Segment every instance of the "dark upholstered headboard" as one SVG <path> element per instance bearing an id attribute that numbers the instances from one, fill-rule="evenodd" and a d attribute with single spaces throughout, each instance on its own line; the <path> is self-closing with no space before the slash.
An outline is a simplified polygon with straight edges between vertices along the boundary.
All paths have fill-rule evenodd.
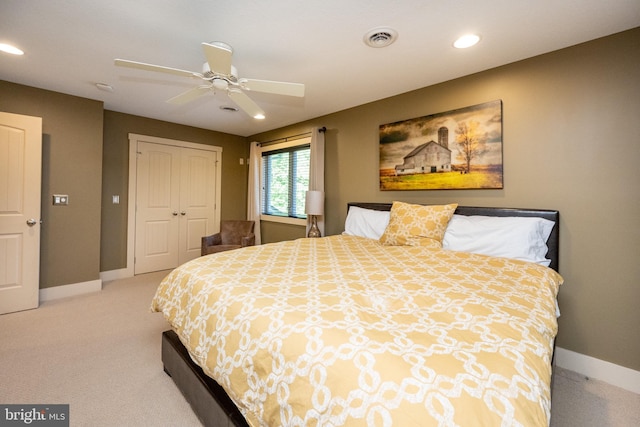
<path id="1" fill-rule="evenodd" d="M 554 226 L 547 242 L 548 250 L 546 257 L 551 261 L 549 267 L 557 271 L 559 267 L 559 211 L 553 210 L 531 209 L 507 208 L 481 207 L 474 207 L 458 206 L 455 212 L 456 214 L 470 216 L 477 215 L 503 217 L 538 217 L 553 221 Z M 352 206 L 368 209 L 383 211 L 390 211 L 392 203 L 362 202 L 349 202 L 347 209 Z"/>

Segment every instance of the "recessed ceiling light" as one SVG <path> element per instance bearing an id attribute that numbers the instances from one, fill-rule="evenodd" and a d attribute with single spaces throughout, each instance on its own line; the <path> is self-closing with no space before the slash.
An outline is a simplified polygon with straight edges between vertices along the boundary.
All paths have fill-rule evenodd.
<path id="1" fill-rule="evenodd" d="M 363 40 L 366 45 L 376 48 L 380 48 L 388 46 L 394 42 L 397 38 L 397 32 L 393 29 L 386 27 L 379 27 L 381 28 L 376 28 L 369 31 L 364 35 Z"/>
<path id="2" fill-rule="evenodd" d="M 457 48 L 467 48 L 472 46 L 478 43 L 480 39 L 481 38 L 477 35 L 473 34 L 468 34 L 462 36 L 455 41 L 453 45 Z"/>
<path id="3" fill-rule="evenodd" d="M 112 86 L 105 83 L 95 83 L 95 85 L 98 89 L 109 92 L 113 92 L 114 90 L 114 88 Z"/>
<path id="4" fill-rule="evenodd" d="M 23 51 L 14 46 L 6 44 L 0 43 L 0 51 L 16 55 L 23 55 L 24 53 Z"/>

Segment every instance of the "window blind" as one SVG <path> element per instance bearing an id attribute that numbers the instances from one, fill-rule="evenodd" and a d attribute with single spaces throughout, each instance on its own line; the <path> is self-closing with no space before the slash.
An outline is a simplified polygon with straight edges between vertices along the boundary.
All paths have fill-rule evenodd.
<path id="1" fill-rule="evenodd" d="M 305 193 L 308 189 L 309 183 L 310 151 L 310 145 L 295 146 L 264 152 L 262 156 L 262 190 L 261 199 L 262 203 L 261 210 L 262 214 L 305 219 Z"/>

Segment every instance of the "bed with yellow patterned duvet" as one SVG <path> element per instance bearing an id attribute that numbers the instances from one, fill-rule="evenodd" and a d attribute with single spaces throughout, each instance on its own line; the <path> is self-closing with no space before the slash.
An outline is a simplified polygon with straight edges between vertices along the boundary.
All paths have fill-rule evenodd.
<path id="1" fill-rule="evenodd" d="M 195 363 L 224 389 L 250 426 L 543 426 L 549 424 L 551 364 L 554 339 L 557 331 L 556 296 L 563 279 L 554 269 L 530 262 L 432 247 L 382 245 L 379 240 L 351 235 L 338 235 L 315 239 L 307 238 L 246 248 L 194 259 L 170 273 L 161 283 L 152 302 L 152 310 L 162 312 Z"/>

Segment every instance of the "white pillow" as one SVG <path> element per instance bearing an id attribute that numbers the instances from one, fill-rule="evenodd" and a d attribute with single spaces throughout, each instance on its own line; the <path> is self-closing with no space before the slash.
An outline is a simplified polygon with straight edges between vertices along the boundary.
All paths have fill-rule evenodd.
<path id="1" fill-rule="evenodd" d="M 378 240 L 384 232 L 389 222 L 390 215 L 390 211 L 380 211 L 352 206 L 348 209 L 348 214 L 345 223 L 345 230 L 343 234 L 365 237 Z"/>
<path id="2" fill-rule="evenodd" d="M 546 219 L 534 217 L 499 217 L 454 215 L 448 225 L 443 240 L 443 248 L 451 250 L 470 252 L 527 261 L 549 266 L 551 260 L 544 258 L 548 250 L 546 243 L 555 222 Z"/>

